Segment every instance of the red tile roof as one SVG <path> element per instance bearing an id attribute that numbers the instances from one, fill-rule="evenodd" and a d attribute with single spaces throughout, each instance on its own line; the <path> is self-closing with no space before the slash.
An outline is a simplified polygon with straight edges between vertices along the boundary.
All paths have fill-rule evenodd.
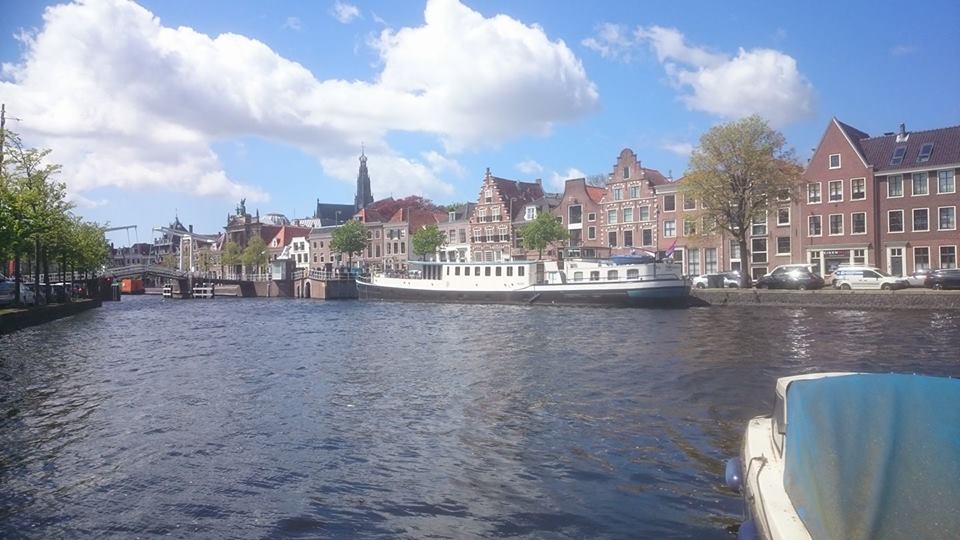
<path id="1" fill-rule="evenodd" d="M 529 202 L 544 196 L 544 192 L 541 184 L 536 182 L 522 182 L 496 177 L 491 177 L 504 201 L 508 201 L 512 199 L 523 201 L 524 203 Z"/>
<path id="2" fill-rule="evenodd" d="M 606 189 L 598 186 L 586 185 L 585 188 L 587 194 L 594 203 L 600 203 L 602 199 L 606 192 Z"/>

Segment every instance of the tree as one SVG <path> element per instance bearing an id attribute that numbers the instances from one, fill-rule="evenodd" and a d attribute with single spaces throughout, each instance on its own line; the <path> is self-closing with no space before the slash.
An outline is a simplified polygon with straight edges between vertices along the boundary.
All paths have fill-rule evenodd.
<path id="1" fill-rule="evenodd" d="M 548 245 L 565 240 L 569 237 L 568 231 L 558 219 L 548 212 L 540 212 L 534 220 L 524 225 L 519 229 L 525 250 L 538 250 L 539 255 L 539 259 L 542 259 L 543 249 Z"/>
<path id="2" fill-rule="evenodd" d="M 600 187 L 606 187 L 608 183 L 610 177 L 606 174 L 593 174 L 586 177 L 586 184 L 591 186 Z"/>
<path id="3" fill-rule="evenodd" d="M 756 115 L 714 127 L 702 136 L 690 159 L 690 165 L 680 188 L 683 195 L 701 201 L 700 215 L 712 224 L 732 235 L 739 243 L 743 268 L 747 270 L 751 255 L 747 241 L 752 222 L 772 211 L 785 200 L 794 200 L 798 195 L 802 170 L 791 149 L 785 149 L 785 138 L 781 133 L 769 127 L 766 121 Z M 750 287 L 750 273 L 744 270 L 741 274 L 741 287 Z"/>
<path id="4" fill-rule="evenodd" d="M 359 221 L 355 220 L 350 220 L 335 229 L 332 234 L 331 247 L 335 252 L 342 253 L 346 253 L 348 257 L 348 266 L 352 266 L 352 258 L 354 253 L 360 253 L 366 248 L 367 240 L 367 229 L 365 225 Z"/>
<path id="5" fill-rule="evenodd" d="M 221 257 L 221 261 L 224 266 L 231 267 L 232 269 L 238 264 L 242 264 L 242 250 L 237 242 L 229 241 L 224 246 L 223 252 Z"/>
<path id="6" fill-rule="evenodd" d="M 244 265 L 251 267 L 258 273 L 262 273 L 263 267 L 268 261 L 267 247 L 263 239 L 258 235 L 249 240 L 241 255 L 241 260 Z"/>
<path id="7" fill-rule="evenodd" d="M 421 260 L 425 260 L 425 256 L 429 254 L 435 254 L 439 248 L 446 244 L 446 235 L 434 224 L 430 224 L 416 231 L 412 237 L 412 249 L 415 255 L 421 256 Z"/>
<path id="8" fill-rule="evenodd" d="M 368 209 L 379 214 L 384 220 L 388 219 L 396 213 L 400 208 L 409 209 L 417 209 L 426 210 L 432 212 L 446 212 L 445 207 L 434 204 L 431 200 L 416 195 L 412 195 L 401 199 L 385 199 L 377 202 L 369 206 Z"/>

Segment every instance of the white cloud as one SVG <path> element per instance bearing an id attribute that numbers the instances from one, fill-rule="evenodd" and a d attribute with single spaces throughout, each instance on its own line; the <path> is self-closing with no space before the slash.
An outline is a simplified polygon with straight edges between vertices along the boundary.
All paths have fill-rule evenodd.
<path id="1" fill-rule="evenodd" d="M 288 28 L 299 32 L 302 28 L 301 20 L 298 17 L 292 16 L 286 18 L 286 20 L 284 24 L 284 28 Z"/>
<path id="2" fill-rule="evenodd" d="M 30 143 L 54 149 L 53 160 L 64 165 L 64 175 L 73 194 L 103 186 L 169 189 L 193 194 L 266 201 L 266 191 L 226 172 L 211 144 L 250 135 L 292 145 L 317 157 L 327 175 L 351 184 L 356 179 L 356 148 L 366 140 L 373 180 L 380 190 L 434 196 L 452 193 L 452 187 L 437 176 L 442 172 L 456 172 L 459 163 L 435 152 L 411 158 L 399 155 L 385 143 L 388 133 L 408 130 L 438 137 L 449 153 L 478 145 L 496 145 L 516 135 L 548 133 L 555 123 L 575 119 L 597 108 L 598 94 L 579 61 L 562 41 L 551 41 L 540 27 L 526 25 L 503 15 L 487 18 L 454 0 L 428 0 L 423 26 L 383 31 L 376 41 L 382 71 L 373 81 L 318 80 L 303 66 L 280 56 L 263 43 L 237 34 L 205 35 L 187 27 L 168 28 L 142 6 L 122 0 L 53 6 L 45 11 L 43 27 L 23 41 L 24 54 L 18 63 L 3 65 L 0 98 L 22 121 L 19 128 Z"/>
<path id="3" fill-rule="evenodd" d="M 632 59 L 631 52 L 635 45 L 635 41 L 625 26 L 611 23 L 604 23 L 597 26 L 596 30 L 597 36 L 587 38 L 581 41 L 582 45 L 599 53 L 601 57 L 624 61 L 629 63 Z"/>
<path id="4" fill-rule="evenodd" d="M 693 145 L 685 142 L 668 142 L 661 145 L 661 148 L 683 157 L 687 157 L 693 152 Z"/>
<path id="5" fill-rule="evenodd" d="M 360 11 L 356 6 L 337 0 L 331 9 L 331 13 L 337 21 L 346 25 L 356 18 L 360 17 Z"/>
<path id="6" fill-rule="evenodd" d="M 439 175 L 448 172 L 458 177 L 463 177 L 466 173 L 465 169 L 457 160 L 444 156 L 433 150 L 421 153 L 421 156 L 430 167 L 433 172 Z"/>
<path id="7" fill-rule="evenodd" d="M 814 106 L 814 92 L 811 84 L 798 69 L 795 59 L 777 50 L 760 48 L 748 50 L 740 48 L 736 57 L 688 45 L 683 34 L 676 29 L 656 26 L 638 27 L 629 38 L 621 27 L 612 30 L 610 25 L 602 25 L 592 43 L 598 44 L 591 47 L 607 58 L 629 58 L 629 52 L 637 46 L 647 43 L 663 66 L 672 84 L 682 93 L 680 97 L 689 109 L 701 111 L 725 118 L 738 118 L 757 113 L 778 127 L 811 116 Z"/>
<path id="8" fill-rule="evenodd" d="M 70 193 L 68 196 L 68 200 L 78 208 L 83 209 L 90 209 L 105 206 L 110 202 L 106 199 L 96 199 L 96 200 L 88 198 L 78 193 Z"/>
<path id="9" fill-rule="evenodd" d="M 905 56 L 916 52 L 917 48 L 912 45 L 903 44 L 899 44 L 891 48 L 890 52 L 892 56 Z"/>
<path id="10" fill-rule="evenodd" d="M 564 190 L 566 179 L 586 178 L 587 174 L 576 168 L 570 168 L 564 173 L 553 171 L 551 174 L 548 188 L 556 192 L 562 193 Z"/>
<path id="11" fill-rule="evenodd" d="M 529 159 L 516 164 L 515 166 L 517 170 L 525 174 L 534 174 L 539 173 L 543 171 L 543 166 L 535 160 Z"/>

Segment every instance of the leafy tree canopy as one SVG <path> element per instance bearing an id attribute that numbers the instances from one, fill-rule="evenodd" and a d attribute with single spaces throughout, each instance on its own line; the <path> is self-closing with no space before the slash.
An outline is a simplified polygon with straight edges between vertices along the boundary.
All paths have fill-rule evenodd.
<path id="1" fill-rule="evenodd" d="M 422 260 L 427 255 L 436 253 L 438 249 L 446 244 L 446 235 L 434 224 L 430 224 L 415 232 L 412 238 L 412 248 L 415 255 L 420 256 Z"/>
<path id="2" fill-rule="evenodd" d="M 534 220 L 524 225 L 520 228 L 520 232 L 525 249 L 532 250 L 537 250 L 542 260 L 543 249 L 548 245 L 565 240 L 569 237 L 568 231 L 556 217 L 547 212 L 540 212 Z"/>
<path id="3" fill-rule="evenodd" d="M 350 220 L 335 229 L 332 234 L 331 247 L 335 252 L 348 254 L 348 262 L 352 267 L 352 258 L 354 253 L 360 253 L 365 249 L 367 242 L 367 229 L 364 224 L 356 220 Z"/>

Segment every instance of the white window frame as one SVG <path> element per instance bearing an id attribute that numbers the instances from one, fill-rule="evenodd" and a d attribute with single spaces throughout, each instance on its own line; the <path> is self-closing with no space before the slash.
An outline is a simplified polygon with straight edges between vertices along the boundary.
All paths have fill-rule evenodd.
<path id="1" fill-rule="evenodd" d="M 930 221 L 929 208 L 913 208 L 911 214 L 912 218 L 911 223 L 911 232 L 930 232 Z M 927 229 L 915 229 L 916 222 L 915 215 L 918 210 L 923 210 L 927 212 Z"/>
<path id="2" fill-rule="evenodd" d="M 692 199 L 687 195 L 683 195 L 683 204 L 682 206 L 683 210 L 696 210 L 697 202 L 696 204 L 696 199 Z M 692 203 L 688 208 L 688 202 Z"/>
<path id="3" fill-rule="evenodd" d="M 592 212 L 587 214 L 587 221 L 590 222 L 596 222 L 597 216 L 596 212 Z"/>
<path id="4" fill-rule="evenodd" d="M 843 180 L 828 181 L 828 202 L 844 202 L 844 191 Z M 839 198 L 834 199 L 833 186 L 836 184 L 840 184 L 840 187 L 838 191 L 839 195 Z"/>
<path id="5" fill-rule="evenodd" d="M 623 188 L 622 186 L 618 186 L 613 188 L 613 200 L 615 201 L 619 201 L 623 200 Z"/>
<path id="6" fill-rule="evenodd" d="M 822 186 L 820 182 L 812 182 L 807 184 L 807 191 L 806 200 L 808 205 L 818 204 L 822 204 Z M 815 202 L 811 201 L 810 187 L 815 185 L 816 187 L 817 201 Z"/>
<path id="7" fill-rule="evenodd" d="M 902 234 L 905 232 L 904 209 L 898 209 L 896 210 L 887 210 L 887 233 L 892 234 Z M 901 231 L 894 231 L 890 230 L 890 215 L 894 213 L 900 213 L 901 219 Z"/>
<path id="8" fill-rule="evenodd" d="M 938 208 L 938 216 L 937 231 L 953 231 L 957 230 L 957 219 L 956 206 L 942 206 Z M 953 228 L 940 228 L 940 209 L 952 209 L 953 213 Z"/>
<path id="9" fill-rule="evenodd" d="M 868 227 L 867 222 L 867 217 L 866 212 L 851 212 L 851 235 L 866 235 Z M 864 224 L 864 228 L 863 232 L 856 232 L 854 225 L 855 221 L 854 220 L 854 216 L 859 214 L 864 216 L 863 222 Z"/>
<path id="10" fill-rule="evenodd" d="M 931 263 L 930 250 L 930 246 L 913 246 L 913 267 L 914 271 L 918 271 L 917 264 L 917 255 L 916 253 L 918 249 L 923 249 L 927 250 L 927 260 L 928 258 L 927 266 L 924 268 L 931 269 L 930 261 Z"/>
<path id="11" fill-rule="evenodd" d="M 911 197 L 922 196 L 927 196 L 930 194 L 929 185 L 930 178 L 928 172 L 916 172 L 911 174 Z M 915 175 L 922 174 L 926 176 L 926 192 L 920 194 L 916 193 L 915 188 Z"/>
<path id="12" fill-rule="evenodd" d="M 822 232 L 823 226 L 822 219 L 823 215 L 809 215 L 808 218 L 808 237 L 822 237 Z M 812 227 L 811 226 L 813 218 L 817 218 L 819 222 L 819 234 L 811 234 Z"/>
<path id="13" fill-rule="evenodd" d="M 594 226 L 588 226 L 587 229 L 587 239 L 590 240 L 596 240 L 596 227 Z"/>
<path id="14" fill-rule="evenodd" d="M 641 189 L 639 185 L 633 185 L 629 187 L 629 197 L 627 198 L 633 199 L 640 198 Z"/>
<path id="15" fill-rule="evenodd" d="M 766 265 L 770 262 L 769 255 L 769 242 L 767 237 L 750 238 L 750 246 L 751 250 L 750 259 L 750 264 L 762 264 Z M 761 240 L 764 244 L 764 250 L 757 250 L 754 246 L 754 242 L 757 242 Z M 763 254 L 763 261 L 755 261 L 754 258 L 759 254 Z"/>
<path id="16" fill-rule="evenodd" d="M 859 201 L 866 200 L 867 198 L 866 181 L 865 177 L 850 178 L 850 191 L 851 189 L 850 200 L 853 201 Z M 863 181 L 863 189 L 861 197 L 855 197 L 856 193 L 854 190 L 855 181 Z"/>
<path id="17" fill-rule="evenodd" d="M 623 223 L 632 223 L 634 220 L 634 207 L 623 207 Z M 628 211 L 629 213 L 629 220 L 628 217 Z"/>
<path id="18" fill-rule="evenodd" d="M 777 209 L 777 226 L 789 226 L 791 223 L 791 211 L 790 207 L 781 207 Z M 787 213 L 787 218 L 786 222 L 781 222 L 780 217 L 780 212 L 785 209 Z"/>
<path id="19" fill-rule="evenodd" d="M 790 235 L 780 235 L 775 237 L 776 247 L 776 256 L 790 256 L 792 248 L 792 239 Z M 790 250 L 783 252 L 780 251 L 780 245 L 779 238 L 787 238 L 790 244 Z"/>
<path id="20" fill-rule="evenodd" d="M 841 154 L 830 154 L 828 158 L 828 166 L 830 170 L 836 169 L 840 169 L 842 165 Z M 837 164 L 835 167 L 833 164 L 833 158 L 836 157 Z"/>
<path id="21" fill-rule="evenodd" d="M 750 236 L 767 236 L 769 229 L 769 218 L 768 211 L 764 209 L 764 214 L 762 220 L 755 220 L 757 219 L 751 221 L 751 227 Z M 756 227 L 760 227 L 763 226 L 763 233 L 758 233 L 754 232 Z"/>
<path id="22" fill-rule="evenodd" d="M 676 225 L 676 220 L 664 220 L 663 225 L 663 234 L 665 238 L 675 238 L 677 234 Z M 668 224 L 670 224 L 672 228 L 673 232 L 672 234 L 669 233 L 667 227 Z"/>
<path id="23" fill-rule="evenodd" d="M 664 195 L 663 210 L 665 212 L 674 212 L 676 209 L 676 198 L 675 194 L 666 194 Z M 673 208 L 669 210 L 667 209 L 666 208 L 666 204 L 667 198 L 669 198 L 672 197 L 673 201 Z"/>
<path id="24" fill-rule="evenodd" d="M 829 214 L 828 219 L 828 236 L 844 236 L 844 214 L 840 213 L 838 214 Z M 840 233 L 834 233 L 832 225 L 833 223 L 832 216 L 840 216 Z"/>
<path id="25" fill-rule="evenodd" d="M 525 208 L 525 215 L 524 217 L 525 221 L 531 221 L 537 218 L 537 207 L 532 205 Z"/>
<path id="26" fill-rule="evenodd" d="M 938 268 L 944 268 L 943 255 L 943 248 L 953 248 L 954 252 L 954 259 L 953 266 L 948 268 L 958 268 L 958 262 L 958 258 L 957 245 L 941 245 L 938 249 Z"/>
<path id="27" fill-rule="evenodd" d="M 607 225 L 613 225 L 618 223 L 618 210 L 615 208 L 611 209 L 608 209 L 606 213 Z M 612 215 L 612 220 L 611 218 Z"/>
<path id="28" fill-rule="evenodd" d="M 493 195 L 493 190 L 489 188 L 486 188 L 484 192 L 484 202 L 487 203 L 492 203 Z"/>
<path id="29" fill-rule="evenodd" d="M 648 205 L 638 206 L 638 214 L 637 218 L 639 222 L 650 221 L 650 206 Z M 643 210 L 646 210 L 646 219 L 642 219 L 643 214 Z"/>
<path id="30" fill-rule="evenodd" d="M 892 174 L 886 176 L 887 194 L 887 199 L 897 198 L 901 198 L 904 196 L 903 175 L 901 174 Z M 890 187 L 891 187 L 890 179 L 896 177 L 900 179 L 900 195 L 891 195 Z"/>
<path id="31" fill-rule="evenodd" d="M 938 186 L 937 194 L 949 194 L 956 193 L 956 175 L 954 169 L 948 169 L 944 170 L 937 170 L 937 188 Z M 953 191 L 940 191 L 940 173 L 953 173 Z"/>

